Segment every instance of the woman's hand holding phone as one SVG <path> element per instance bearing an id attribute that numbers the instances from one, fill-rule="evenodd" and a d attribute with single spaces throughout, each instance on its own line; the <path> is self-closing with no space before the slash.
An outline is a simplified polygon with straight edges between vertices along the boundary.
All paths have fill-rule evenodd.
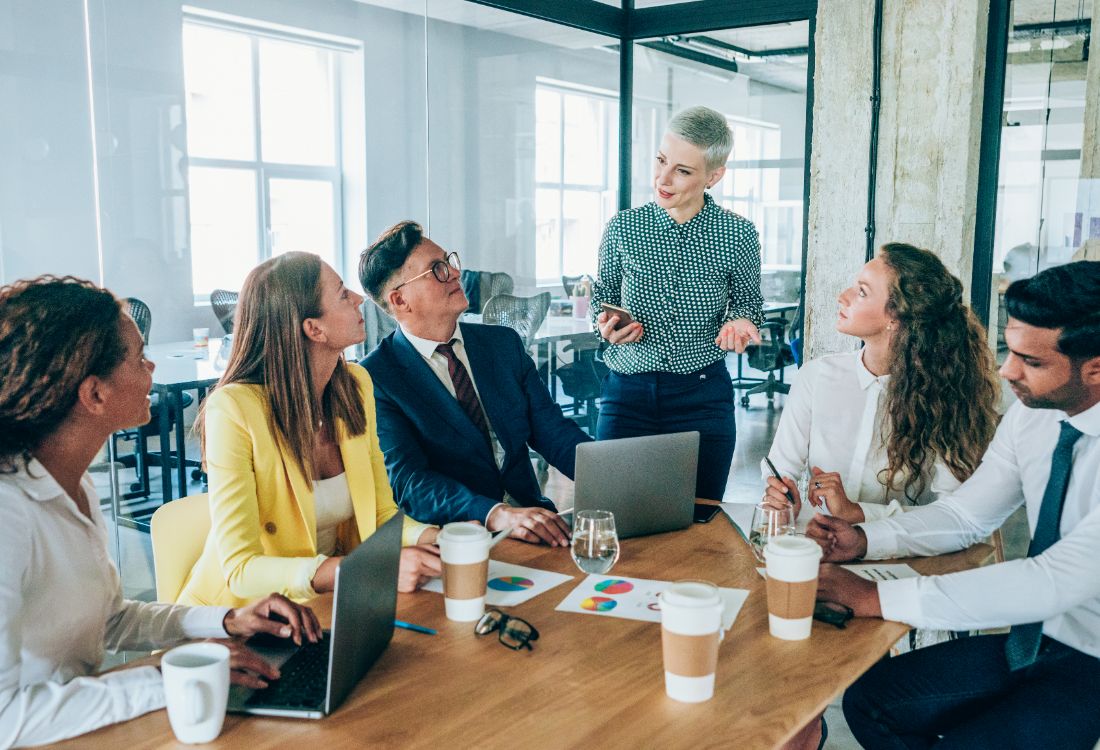
<path id="1" fill-rule="evenodd" d="M 613 344 L 626 344 L 635 342 L 641 339 L 644 332 L 641 324 L 633 320 L 627 310 L 604 304 L 597 319 L 598 329 L 602 338 Z"/>

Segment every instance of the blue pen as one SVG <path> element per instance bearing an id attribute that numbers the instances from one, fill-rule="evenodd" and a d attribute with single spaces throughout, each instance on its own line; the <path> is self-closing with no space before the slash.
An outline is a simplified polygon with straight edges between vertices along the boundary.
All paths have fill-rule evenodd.
<path id="1" fill-rule="evenodd" d="M 423 626 L 418 625 L 399 620 L 395 620 L 394 623 L 396 627 L 430 635 L 437 635 L 437 630 Z"/>

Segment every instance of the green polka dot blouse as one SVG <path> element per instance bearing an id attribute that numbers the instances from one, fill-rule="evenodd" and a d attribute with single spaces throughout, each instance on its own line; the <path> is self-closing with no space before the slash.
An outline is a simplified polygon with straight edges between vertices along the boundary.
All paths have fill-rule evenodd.
<path id="1" fill-rule="evenodd" d="M 724 322 L 743 317 L 760 326 L 763 300 L 760 291 L 760 248 L 757 230 L 749 220 L 719 206 L 708 193 L 704 193 L 704 206 L 694 218 L 680 225 L 654 202 L 619 212 L 607 225 L 600 247 L 598 274 L 593 291 L 593 317 L 604 302 L 624 307 L 643 325 L 644 337 L 636 343 L 610 346 L 603 357 L 610 368 L 624 374 L 659 371 L 690 374 L 724 358 L 725 353 L 713 342 Z"/>

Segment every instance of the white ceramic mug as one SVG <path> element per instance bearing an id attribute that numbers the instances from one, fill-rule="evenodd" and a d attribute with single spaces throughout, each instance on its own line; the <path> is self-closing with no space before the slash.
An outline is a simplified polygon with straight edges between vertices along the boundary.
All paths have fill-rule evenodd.
<path id="1" fill-rule="evenodd" d="M 482 526 L 464 522 L 445 524 L 437 538 L 443 570 L 444 598 L 446 617 L 451 620 L 462 622 L 476 621 L 484 614 L 489 551 L 495 544 L 508 535 L 510 529 L 501 530 L 495 537 Z"/>
<path id="2" fill-rule="evenodd" d="M 779 536 L 771 539 L 764 549 L 766 563 L 769 630 L 772 636 L 786 640 L 802 640 L 810 637 L 812 626 L 812 618 L 817 587 L 819 566 L 822 550 L 816 542 L 804 536 Z"/>
<path id="3" fill-rule="evenodd" d="M 176 737 L 181 743 L 194 744 L 210 742 L 219 735 L 225 718 L 229 687 L 230 651 L 225 645 L 213 643 L 195 643 L 176 647 L 162 656 L 161 667 L 169 721 Z"/>
<path id="4" fill-rule="evenodd" d="M 711 583 L 700 581 L 680 581 L 672 584 L 659 594 L 662 628 L 662 647 L 666 693 L 672 699 L 683 702 L 696 703 L 709 700 L 714 692 L 718 645 L 723 636 L 722 619 L 724 604 L 717 587 Z"/>
<path id="5" fill-rule="evenodd" d="M 209 327 L 193 328 L 193 344 L 195 348 L 206 348 L 209 344 Z"/>

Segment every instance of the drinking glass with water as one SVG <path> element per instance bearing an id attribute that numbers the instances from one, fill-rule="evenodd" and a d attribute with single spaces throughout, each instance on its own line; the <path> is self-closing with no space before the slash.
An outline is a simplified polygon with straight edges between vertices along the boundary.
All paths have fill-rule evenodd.
<path id="1" fill-rule="evenodd" d="M 582 510 L 575 513 L 573 527 L 571 555 L 578 568 L 587 574 L 604 574 L 609 572 L 619 557 L 620 547 L 613 512 L 598 510 Z"/>

